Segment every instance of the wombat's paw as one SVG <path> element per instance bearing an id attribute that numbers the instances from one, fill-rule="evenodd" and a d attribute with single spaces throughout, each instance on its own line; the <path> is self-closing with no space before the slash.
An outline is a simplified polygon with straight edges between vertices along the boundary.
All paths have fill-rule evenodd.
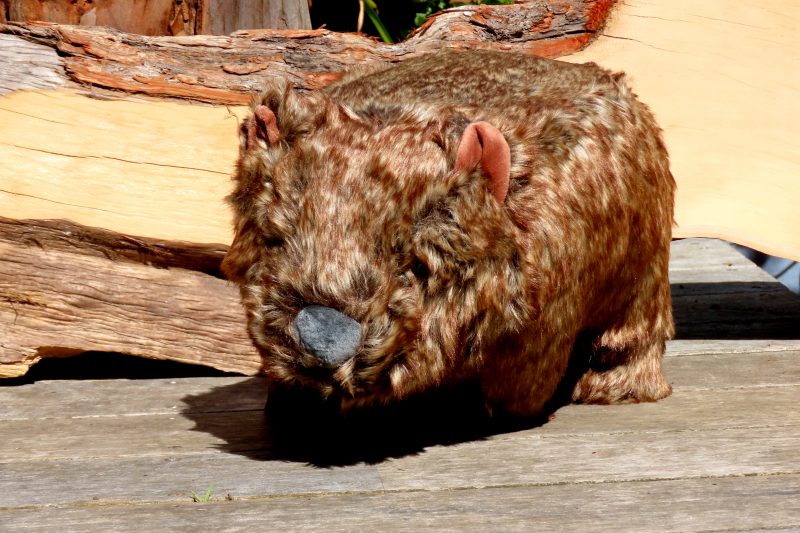
<path id="1" fill-rule="evenodd" d="M 579 380 L 572 394 L 572 401 L 579 403 L 590 403 L 601 404 L 650 402 L 659 400 L 670 395 L 673 390 L 661 373 L 639 374 L 633 374 L 628 367 L 618 367 L 611 370 L 601 372 L 590 370 Z"/>
<path id="2" fill-rule="evenodd" d="M 591 368 L 579 379 L 573 391 L 572 400 L 579 403 L 600 403 L 598 404 L 649 402 L 658 400 L 670 395 L 672 390 L 662 373 L 661 366 L 661 356 L 663 352 L 663 342 L 645 349 L 633 351 L 628 354 L 627 360 L 618 365 L 603 369 Z"/>

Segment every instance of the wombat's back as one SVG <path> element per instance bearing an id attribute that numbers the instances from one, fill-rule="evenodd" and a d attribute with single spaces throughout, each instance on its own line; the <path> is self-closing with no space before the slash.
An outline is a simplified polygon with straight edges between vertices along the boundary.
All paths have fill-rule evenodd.
<path id="1" fill-rule="evenodd" d="M 568 100 L 579 95 L 592 86 L 609 82 L 609 73 L 593 64 L 578 65 L 529 56 L 478 50 L 467 52 L 445 51 L 408 60 L 398 65 L 361 68 L 325 89 L 333 98 L 353 108 L 402 104 L 409 105 L 479 107 L 485 111 L 506 112 L 515 107 L 527 107 L 531 101 L 553 98 Z"/>

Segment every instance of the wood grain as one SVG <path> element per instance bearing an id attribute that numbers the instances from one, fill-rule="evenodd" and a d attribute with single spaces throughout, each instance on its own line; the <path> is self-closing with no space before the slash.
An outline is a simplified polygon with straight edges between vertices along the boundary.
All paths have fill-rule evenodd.
<path id="1" fill-rule="evenodd" d="M 231 189 L 231 176 L 238 144 L 236 111 L 222 107 L 192 106 L 169 102 L 153 106 L 143 102 L 101 101 L 65 92 L 26 92 L 16 93 L 0 99 L 0 142 L 4 163 L 0 169 L 0 214 L 15 219 L 67 219 L 82 225 L 101 228 L 133 236 L 199 243 L 229 243 L 231 239 L 231 216 L 224 199 Z"/>
<path id="2" fill-rule="evenodd" d="M 795 461 L 800 425 L 794 406 L 800 387 L 796 352 L 771 368 L 769 359 L 740 355 L 725 361 L 715 356 L 676 358 L 687 365 L 670 399 L 652 404 L 617 406 L 569 406 L 559 411 L 554 420 L 543 426 L 447 445 L 429 445 L 415 453 L 386 459 L 375 465 L 356 464 L 321 468 L 291 458 L 272 448 L 271 431 L 258 405 L 260 380 L 237 378 L 191 378 L 150 381 L 45 382 L 0 389 L 2 404 L 23 391 L 27 394 L 16 403 L 16 417 L 0 420 L 4 439 L 0 446 L 0 511 L 13 518 L 13 509 L 57 505 L 72 513 L 96 505 L 121 510 L 123 506 L 187 501 L 192 490 L 201 492 L 211 484 L 218 497 L 229 493 L 238 500 L 291 496 L 334 517 L 334 509 L 318 498 L 342 498 L 341 505 L 380 495 L 384 501 L 446 501 L 456 488 L 478 501 L 508 487 L 521 494 L 560 494 L 573 504 L 590 505 L 600 483 L 604 494 L 623 493 L 635 483 L 650 491 L 629 493 L 627 506 L 656 495 L 672 498 L 669 487 L 682 488 L 701 515 L 719 525 L 718 506 L 735 513 L 747 513 L 760 484 L 746 485 L 747 480 L 781 480 L 785 491 L 766 490 L 761 497 L 785 506 L 783 498 L 797 495 L 792 484 L 799 472 Z M 737 516 L 758 523 L 793 524 L 785 514 L 760 517 Z M 285 521 L 307 520 L 299 508 L 276 519 Z M 506 511 L 530 519 L 521 499 Z M 576 527 L 585 519 L 557 513 L 561 520 Z M 756 368 L 765 376 L 750 383 L 744 377 Z M 783 368 L 794 363 L 794 378 L 787 380 Z M 696 498 L 697 483 L 710 493 L 704 498 Z M 717 384 L 697 376 L 717 373 Z M 415 508 L 409 516 L 419 520 L 425 513 Z M 513 523 L 503 514 L 497 515 L 500 524 Z M 630 508 L 635 521 L 647 516 Z M 620 501 L 603 500 L 603 506 L 621 505 Z M 70 486 L 68 491 L 47 490 L 55 486 Z M 729 490 L 711 489 L 728 482 Z M 283 498 L 291 510 L 292 498 Z M 67 400 L 61 413 L 62 397 Z"/>
<path id="3" fill-rule="evenodd" d="M 455 411 L 443 420 L 433 404 L 418 404 L 405 418 L 388 409 L 376 414 L 389 426 L 369 424 L 359 430 L 363 436 L 382 427 L 392 427 L 400 439 L 424 444 L 404 450 L 376 435 L 369 464 L 351 457 L 340 465 L 317 464 L 313 457 L 276 445 L 281 437 L 273 419 L 264 417 L 261 407 L 265 393 L 263 378 L 230 377 L 121 380 L 43 381 L 0 387 L 0 515 L 4 529 L 135 531 L 160 528 L 168 522 L 171 529 L 219 528 L 229 530 L 276 529 L 350 531 L 369 527 L 378 531 L 402 529 L 565 531 L 618 531 L 622 526 L 639 531 L 746 530 L 792 529 L 800 527 L 800 474 L 796 451 L 800 441 L 800 419 L 795 405 L 800 391 L 800 351 L 780 353 L 679 356 L 666 359 L 666 372 L 675 389 L 672 397 L 658 403 L 620 406 L 566 406 L 547 424 L 463 439 L 425 440 L 430 423 L 446 426 L 453 420 L 468 421 Z M 321 418 L 287 404 L 308 442 L 299 442 L 300 447 L 323 452 L 356 428 L 351 423 L 314 426 Z M 211 486 L 212 502 L 191 503 L 191 492 L 202 494 Z"/>
<path id="4" fill-rule="evenodd" d="M 90 350 L 131 353 L 145 357 L 164 358 L 250 374 L 261 371 L 260 361 L 246 333 L 244 316 L 236 290 L 225 281 L 205 273 L 178 267 L 166 268 L 175 255 L 158 256 L 162 249 L 170 250 L 170 246 L 148 248 L 143 240 L 135 250 L 136 240 L 122 240 L 129 247 L 107 255 L 106 249 L 72 234 L 68 228 L 59 233 L 52 226 L 36 233 L 34 225 L 0 224 L 0 376 L 13 377 L 22 374 L 41 357 L 70 355 Z M 190 266 L 191 253 L 184 249 L 182 266 Z M 137 253 L 141 262 L 119 259 Z M 147 266 L 148 257 L 152 259 L 156 266 Z M 194 266 L 204 268 L 200 261 Z"/>
<path id="5" fill-rule="evenodd" d="M 264 377 L 195 377 L 180 379 L 165 378 L 120 380 L 111 379 L 43 380 L 21 386 L 0 386 L 0 420 L 69 419 L 108 417 L 138 417 L 144 415 L 185 415 L 261 411 L 267 396 L 267 386 Z M 732 389 L 754 389 L 744 393 L 756 395 L 763 388 L 763 401 L 769 401 L 769 390 L 800 385 L 800 350 L 776 353 L 712 354 L 668 358 L 665 362 L 665 372 L 676 393 L 670 402 L 701 400 L 703 391 L 711 390 L 718 393 L 735 394 Z M 582 410 L 599 415 L 608 411 L 603 407 L 586 409 L 577 405 L 569 411 L 573 417 Z M 622 409 L 637 410 L 639 406 L 629 406 Z M 718 417 L 720 423 L 726 417 Z"/>
<path id="6" fill-rule="evenodd" d="M 44 21 L 62 24 L 88 26 L 106 26 L 127 32 L 151 36 L 209 34 L 226 35 L 241 28 L 311 28 L 307 0 L 229 0 L 225 2 L 218 0 L 197 0 L 193 2 L 178 0 L 7 0 L 0 3 L 3 15 L 0 21 Z"/>
<path id="7" fill-rule="evenodd" d="M 700 236 L 717 237 L 747 245 L 770 254 L 800 260 L 800 211 L 796 206 L 800 193 L 800 151 L 795 140 L 800 138 L 800 72 L 797 67 L 796 51 L 800 46 L 800 35 L 797 31 L 798 11 L 796 2 L 789 0 L 729 3 L 723 0 L 654 2 L 634 1 L 619 3 L 608 23 L 589 47 L 563 59 L 576 62 L 594 61 L 606 67 L 626 71 L 636 93 L 652 108 L 664 130 L 673 172 L 678 183 L 676 209 L 677 237 Z"/>
<path id="8" fill-rule="evenodd" d="M 339 78 L 348 67 L 369 62 L 394 62 L 443 47 L 467 48 L 482 47 L 553 56 L 577 50 L 588 42 L 605 20 L 613 1 L 566 0 L 557 3 L 529 2 L 503 6 L 490 5 L 461 7 L 435 14 L 403 43 L 387 45 L 360 35 L 330 32 L 326 30 L 251 30 L 237 32 L 229 36 L 149 37 L 133 34 L 124 35 L 109 29 L 75 27 L 44 23 L 34 25 L 13 23 L 0 26 L 0 33 L 12 34 L 57 49 L 63 57 L 66 76 L 77 82 L 98 87 L 162 97 L 181 98 L 221 104 L 242 104 L 248 102 L 253 92 L 258 92 L 266 76 L 284 76 L 305 90 L 319 88 Z"/>
<path id="9" fill-rule="evenodd" d="M 563 57 L 571 62 L 594 61 L 610 68 L 626 71 L 636 92 L 652 107 L 664 128 L 678 185 L 676 236 L 711 236 L 732 240 L 778 256 L 800 259 L 797 212 L 793 205 L 800 163 L 792 140 L 799 136 L 800 108 L 794 95 L 800 87 L 791 52 L 800 46 L 798 33 L 793 31 L 794 5 L 788 0 L 731 6 L 719 0 L 699 4 L 685 0 L 666 3 L 618 3 L 609 24 L 603 26 L 610 2 L 573 3 L 568 8 L 531 3 L 508 6 L 463 7 L 439 14 L 406 41 L 392 47 L 350 34 L 336 34 L 322 30 L 243 32 L 232 36 L 160 39 L 55 25 L 3 25 L 5 70 L 16 73 L 8 79 L 37 78 L 41 80 L 13 82 L 22 86 L 48 86 L 61 83 L 89 87 L 95 95 L 123 97 L 132 93 L 209 102 L 245 104 L 267 76 L 284 76 L 303 89 L 323 88 L 351 66 L 375 61 L 393 62 L 444 46 L 490 48 L 557 56 L 573 49 L 563 43 L 584 44 L 592 34 L 600 37 L 586 49 Z M 207 117 L 203 133 L 182 125 L 194 115 L 187 110 L 183 116 L 170 115 L 174 130 L 162 130 L 143 121 L 142 132 L 165 131 L 153 148 L 173 136 L 208 147 L 228 174 L 235 156 L 234 130 Z M 13 176 L 28 176 L 32 170 L 57 175 L 65 160 L 5 144 L 1 146 L 8 171 Z M 17 113 L 37 116 L 37 109 L 57 109 L 62 104 L 0 100 L 0 105 Z M 28 64 L 32 42 L 60 53 L 58 61 L 45 60 L 32 70 Z M 222 127 L 222 144 L 204 144 L 204 133 Z M 41 131 L 42 124 L 15 123 L 14 131 Z M 141 109 L 140 114 L 158 123 L 161 108 Z M 107 139 L 130 135 L 135 129 L 124 124 Z M 215 234 L 228 228 L 218 216 L 209 222 Z M 85 116 L 95 116 L 94 99 L 82 110 Z M 130 175 L 132 168 L 116 169 L 112 175 Z M 218 204 L 208 203 L 213 214 L 218 213 Z M 43 155 L 38 165 L 29 159 Z"/>
<path id="10" fill-rule="evenodd" d="M 51 89 L 63 86 L 67 81 L 62 62 L 55 50 L 49 47 L 26 41 L 12 35 L 0 34 L 0 63 L 3 67 L 0 71 L 0 95 L 24 89 Z"/>
<path id="11" fill-rule="evenodd" d="M 476 488 L 514 484 L 592 483 L 602 480 L 618 482 L 710 476 L 714 477 L 798 473 L 798 468 L 789 466 L 796 460 L 800 439 L 797 426 L 778 426 L 762 432 L 751 429 L 736 429 L 720 431 L 692 431 L 691 435 L 680 432 L 669 434 L 626 433 L 560 437 L 552 442 L 543 437 L 523 436 L 512 440 L 494 439 L 490 448 L 473 443 L 466 443 L 445 449 L 433 448 L 418 456 L 390 460 L 379 465 L 379 472 L 385 488 L 389 490 L 447 490 L 466 486 Z M 574 462 L 575 457 L 581 457 L 580 465 Z"/>
<path id="12" fill-rule="evenodd" d="M 260 361 L 245 332 L 244 316 L 235 287 L 216 277 L 225 246 L 199 245 L 122 236 L 111 232 L 60 222 L 23 222 L 0 218 L 0 349 L 0 375 L 7 377 L 23 375 L 32 364 L 44 357 L 69 355 L 91 350 L 123 352 L 142 356 L 202 364 L 223 370 L 252 374 L 260 371 Z M 678 339 L 670 343 L 667 355 L 768 350 L 800 350 L 796 327 L 800 314 L 800 300 L 721 242 L 686 240 L 673 243 L 672 275 L 682 282 L 673 286 Z M 694 284 L 689 264 L 693 257 L 714 256 L 718 271 L 727 272 L 726 283 L 710 283 L 714 261 L 698 268 L 698 282 Z"/>
<path id="13" fill-rule="evenodd" d="M 229 0 L 204 0 L 200 6 L 200 14 L 201 20 L 196 33 L 201 34 L 226 35 L 242 29 L 271 28 L 276 29 L 311 29 L 311 21 L 309 11 L 309 4 L 307 0 L 237 0 L 233 2 Z"/>
<path id="14" fill-rule="evenodd" d="M 0 443 L 0 457 L 7 462 L 39 460 L 55 461 L 72 459 L 79 449 L 83 458 L 105 459 L 119 457 L 161 455 L 166 448 L 177 454 L 212 453 L 216 450 L 242 455 L 259 454 L 267 459 L 280 460 L 282 454 L 280 437 L 274 436 L 263 412 L 266 388 L 253 391 L 253 399 L 261 399 L 261 406 L 247 410 L 235 411 L 225 405 L 225 411 L 183 411 L 169 408 L 162 412 L 65 416 L 55 407 L 43 418 L 5 419 L 2 423 L 4 437 Z M 726 390 L 700 389 L 681 391 L 658 404 L 607 406 L 570 405 L 559 410 L 555 418 L 541 428 L 513 435 L 492 436 L 493 446 L 505 446 L 528 450 L 519 454 L 520 464 L 529 464 L 539 452 L 548 457 L 553 469 L 568 469 L 564 462 L 568 457 L 550 457 L 550 445 L 541 440 L 558 438 L 562 445 L 589 448 L 599 454 L 607 445 L 623 438 L 633 447 L 644 446 L 644 442 L 657 442 L 659 447 L 675 448 L 687 433 L 707 432 L 710 440 L 714 431 L 752 430 L 785 426 L 800 427 L 800 412 L 793 408 L 800 396 L 800 383 L 774 387 L 741 387 Z M 459 467 L 477 471 L 471 463 L 481 460 L 471 450 L 487 448 L 485 443 L 459 444 Z M 517 456 L 485 458 L 487 470 L 494 468 L 512 484 L 533 483 L 533 478 L 517 479 L 499 463 Z M 121 403 L 127 400 L 127 386 L 117 391 L 109 391 L 109 397 Z M 529 474 L 542 481 L 546 475 L 563 476 L 569 474 L 540 471 Z M 439 473 L 448 484 L 453 482 L 443 466 Z M 31 435 L 38 435 L 37 446 L 29 449 Z M 625 466 L 602 466 L 624 472 Z M 181 404 L 180 398 L 173 398 L 174 406 Z M 322 430 L 310 433 L 323 438 Z M 410 459 L 404 458 L 398 464 L 407 465 Z M 431 461 L 438 455 L 430 449 Z M 419 471 L 430 471 L 426 463 Z M 674 420 L 675 413 L 682 413 L 679 420 Z M 595 438 L 596 449 L 588 442 Z M 795 366 L 800 361 L 795 353 Z M 644 441 L 639 434 L 648 434 Z M 332 441 L 342 436 L 330 436 Z M 648 460 L 657 462 L 655 455 Z M 495 486 L 497 481 L 486 481 Z"/>
<path id="15" fill-rule="evenodd" d="M 665 372 L 669 381 L 673 386 L 686 391 L 692 390 L 731 389 L 746 388 L 781 387 L 787 385 L 800 385 L 800 351 L 769 352 L 693 354 L 688 356 L 668 357 L 664 363 Z M 769 398 L 770 391 L 763 390 L 765 398 Z"/>
<path id="16" fill-rule="evenodd" d="M 45 249 L 105 258 L 111 261 L 126 261 L 161 268 L 178 268 L 199 272 L 221 278 L 220 265 L 228 247 L 223 245 L 161 240 L 125 235 L 103 229 L 83 226 L 64 220 L 19 220 L 0 217 L 0 239 L 17 245 L 29 247 L 33 246 Z"/>
<path id="17" fill-rule="evenodd" d="M 1 499 L 0 508 L 65 504 L 97 504 L 122 503 L 134 501 L 147 502 L 190 500 L 192 491 L 202 494 L 210 484 L 221 494 L 229 493 L 241 496 L 295 494 L 321 494 L 337 492 L 370 492 L 382 489 L 380 478 L 372 466 L 359 465 L 343 468 L 322 469 L 302 464 L 283 461 L 262 461 L 258 457 L 224 453 L 186 453 L 178 448 L 161 447 L 161 453 L 130 456 L 93 457 L 76 457 L 66 460 L 40 461 L 17 461 L 2 464 L 3 471 L 0 477 L 0 487 L 4 491 L 13 491 Z M 53 487 L 69 487 L 69 491 L 54 491 Z"/>
<path id="18" fill-rule="evenodd" d="M 200 527 L 214 530 L 245 531 L 282 528 L 294 531 L 431 531 L 451 532 L 489 530 L 540 532 L 617 532 L 622 529 L 642 532 L 731 531 L 780 531 L 797 529 L 800 522 L 800 475 L 771 475 L 765 476 L 691 479 L 618 483 L 549 485 L 444 491 L 384 492 L 370 494 L 296 495 L 264 498 L 242 498 L 232 495 L 233 501 L 224 501 L 226 493 L 215 489 L 213 501 L 205 504 L 190 503 L 185 495 L 179 502 L 170 503 L 40 507 L 24 509 L 0 509 L 0 519 L 8 530 L 42 531 L 82 529 L 124 531 L 159 530 L 167 523 L 174 530 L 195 530 Z"/>
<path id="19" fill-rule="evenodd" d="M 267 387 L 264 377 L 211 377 L 144 379 L 106 379 L 42 380 L 20 386 L 0 386 L 0 420 L 19 420 L 65 418 L 120 417 L 150 415 L 206 413 L 217 412 L 262 411 L 266 399 Z"/>
<path id="20" fill-rule="evenodd" d="M 666 357 L 714 354 L 720 355 L 733 354 L 775 353 L 796 351 L 800 345 L 800 341 L 796 338 L 791 339 L 674 339 L 667 345 Z"/>

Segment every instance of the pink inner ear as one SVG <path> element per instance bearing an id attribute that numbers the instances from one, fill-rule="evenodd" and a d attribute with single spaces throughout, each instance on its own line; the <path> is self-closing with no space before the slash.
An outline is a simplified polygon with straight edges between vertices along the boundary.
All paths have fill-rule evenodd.
<path id="1" fill-rule="evenodd" d="M 280 138 L 280 132 L 278 128 L 276 116 L 270 108 L 264 105 L 259 105 L 254 110 L 253 115 L 248 125 L 248 131 L 247 135 L 248 141 L 248 148 L 254 148 L 256 145 L 256 139 L 261 138 L 270 145 L 274 145 L 278 143 Z"/>
<path id="2" fill-rule="evenodd" d="M 456 159 L 456 169 L 466 171 L 471 170 L 480 164 L 482 170 L 489 180 L 489 188 L 498 202 L 503 203 L 508 193 L 510 174 L 510 148 L 505 138 L 497 128 L 486 122 L 475 122 L 468 125 L 465 130 L 458 148 Z"/>

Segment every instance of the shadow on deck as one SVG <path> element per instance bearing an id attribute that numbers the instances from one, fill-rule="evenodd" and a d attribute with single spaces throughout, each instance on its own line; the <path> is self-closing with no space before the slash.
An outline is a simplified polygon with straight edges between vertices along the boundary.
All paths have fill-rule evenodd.
<path id="1" fill-rule="evenodd" d="M 309 394 L 280 390 L 272 390 L 269 409 L 232 411 L 224 418 L 207 416 L 213 407 L 230 405 L 232 397 L 249 405 L 264 405 L 268 391 L 263 378 L 253 378 L 213 388 L 199 395 L 185 397 L 184 415 L 196 424 L 194 430 L 215 436 L 223 442 L 220 449 L 256 460 L 278 460 L 302 462 L 326 467 L 362 463 L 374 464 L 389 458 L 416 454 L 429 447 L 483 439 L 488 436 L 540 426 L 547 421 L 547 416 L 522 422 L 487 416 L 479 390 L 474 384 L 422 394 L 400 403 L 376 409 L 364 409 L 342 416 L 334 405 L 328 405 Z M 800 339 L 800 298 L 788 292 L 778 282 L 719 282 L 715 283 L 680 283 L 672 285 L 673 309 L 677 332 L 676 339 Z M 118 355 L 88 353 L 74 358 L 43 360 L 26 377 L 4 383 L 29 383 L 43 379 L 152 379 L 159 378 L 221 376 L 226 374 L 208 368 Z M 554 411 L 566 403 L 562 396 L 550 409 Z M 572 390 L 568 381 L 563 388 Z"/>
<path id="2" fill-rule="evenodd" d="M 478 386 L 472 385 L 451 389 L 432 391 L 386 407 L 361 410 L 342 417 L 334 405 L 327 405 L 310 395 L 280 390 L 273 394 L 265 413 L 250 413 L 245 424 L 260 428 L 262 439 L 258 449 L 240 449 L 241 429 L 238 424 L 220 424 L 202 415 L 199 405 L 222 404 L 222 398 L 242 394 L 257 394 L 259 399 L 267 395 L 261 390 L 246 382 L 216 388 L 198 398 L 188 397 L 183 400 L 191 407 L 184 414 L 196 423 L 195 430 L 211 433 L 225 442 L 223 449 L 259 460 L 284 460 L 305 462 L 319 466 L 336 466 L 363 462 L 374 464 L 389 458 L 419 453 L 428 447 L 481 439 L 502 433 L 534 428 L 546 423 L 547 416 L 522 422 L 487 416 Z M 790 293 L 777 282 L 673 283 L 673 309 L 677 332 L 676 339 L 719 339 L 726 340 L 769 339 L 800 339 L 800 297 Z M 553 412 L 567 403 L 565 395 L 583 369 L 576 368 L 564 384 L 559 399 L 550 407 Z"/>

